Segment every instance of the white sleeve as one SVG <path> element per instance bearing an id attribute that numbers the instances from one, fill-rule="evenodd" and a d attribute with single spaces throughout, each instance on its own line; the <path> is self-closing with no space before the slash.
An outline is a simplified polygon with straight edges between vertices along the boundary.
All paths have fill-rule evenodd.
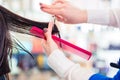
<path id="1" fill-rule="evenodd" d="M 55 50 L 55 52 L 54 50 L 48 58 L 48 64 L 61 78 L 65 78 L 67 80 L 88 80 L 89 78 L 92 74 L 92 72 L 80 67 L 80 65 L 78 64 L 73 63 L 73 62 L 66 57 L 65 56 L 63 52 L 59 50 Z"/>
<path id="2" fill-rule="evenodd" d="M 120 10 L 111 10 L 105 9 L 107 10 L 87 10 L 88 15 L 88 19 L 87 22 L 90 23 L 98 24 L 112 26 L 119 27 L 120 29 Z"/>

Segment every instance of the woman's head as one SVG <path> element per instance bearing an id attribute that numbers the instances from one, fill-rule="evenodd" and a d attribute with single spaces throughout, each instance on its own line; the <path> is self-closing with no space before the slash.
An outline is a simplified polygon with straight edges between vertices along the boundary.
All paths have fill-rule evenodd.
<path id="1" fill-rule="evenodd" d="M 12 53 L 12 42 L 9 31 L 12 31 L 22 33 L 28 34 L 32 35 L 29 30 L 33 27 L 31 26 L 36 26 L 41 29 L 42 29 L 48 26 L 48 23 L 40 22 L 33 21 L 22 17 L 16 14 L 15 14 L 7 9 L 3 7 L 0 5 L 0 76 L 3 74 L 8 73 L 10 71 L 8 63 L 8 55 Z M 58 33 L 58 30 L 55 24 L 54 27 L 52 31 L 53 35 L 55 33 Z"/>

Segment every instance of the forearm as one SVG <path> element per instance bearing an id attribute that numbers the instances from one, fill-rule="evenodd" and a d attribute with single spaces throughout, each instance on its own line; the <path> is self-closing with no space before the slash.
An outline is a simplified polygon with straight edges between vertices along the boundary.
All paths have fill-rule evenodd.
<path id="1" fill-rule="evenodd" d="M 86 68 L 79 67 L 81 66 L 78 64 L 73 63 L 73 62 L 66 57 L 65 56 L 62 51 L 58 50 L 54 50 L 56 51 L 53 51 L 51 55 L 49 56 L 48 61 L 49 66 L 61 77 L 64 78 L 66 78 L 66 80 L 88 80 L 91 75 L 93 74 L 91 70 L 87 70 Z M 84 76 L 85 75 L 87 76 Z"/>
<path id="2" fill-rule="evenodd" d="M 77 23 L 87 23 L 88 15 L 88 14 L 87 10 L 79 10 L 78 13 L 79 14 L 74 16 L 76 24 Z M 75 17 L 76 17 L 76 18 L 75 19 Z"/>
<path id="3" fill-rule="evenodd" d="M 119 17 L 120 11 L 118 10 L 110 10 L 106 9 L 108 10 L 87 10 L 87 23 L 92 23 L 96 24 L 105 25 L 111 26 L 120 27 L 120 15 Z"/>
<path id="4" fill-rule="evenodd" d="M 64 53 L 58 49 L 54 51 L 49 55 L 48 60 L 48 64 L 60 77 L 64 77 L 65 79 L 65 73 L 74 65 L 76 64 L 74 63 L 65 57 Z"/>
<path id="5" fill-rule="evenodd" d="M 109 23 L 109 10 L 87 10 L 87 17 L 88 15 L 87 19 L 87 23 L 99 24 L 102 25 L 103 24 L 104 25 L 108 25 Z"/>

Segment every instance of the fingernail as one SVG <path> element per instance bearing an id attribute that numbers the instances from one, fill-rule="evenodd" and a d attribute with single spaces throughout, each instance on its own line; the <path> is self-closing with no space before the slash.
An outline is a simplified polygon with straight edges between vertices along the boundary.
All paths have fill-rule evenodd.
<path id="1" fill-rule="evenodd" d="M 40 7 L 40 9 L 43 9 L 43 7 Z"/>
<path id="2" fill-rule="evenodd" d="M 48 30 L 46 29 L 48 28 L 45 28 L 43 30 L 45 34 Z"/>
<path id="3" fill-rule="evenodd" d="M 42 5 L 42 3 L 39 4 Z"/>

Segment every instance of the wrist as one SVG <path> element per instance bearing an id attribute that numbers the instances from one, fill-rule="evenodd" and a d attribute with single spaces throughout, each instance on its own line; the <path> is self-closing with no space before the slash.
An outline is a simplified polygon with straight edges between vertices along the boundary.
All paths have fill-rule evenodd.
<path id="1" fill-rule="evenodd" d="M 88 20 L 87 18 L 87 23 L 98 24 L 104 25 L 108 25 L 109 23 L 109 10 L 101 10 L 103 9 L 99 10 L 94 9 L 92 10 L 87 10 Z M 103 17 L 103 15 L 104 15 L 104 16 Z"/>
<path id="2" fill-rule="evenodd" d="M 80 16 L 79 18 L 80 20 L 79 19 L 80 23 L 87 23 L 87 10 L 80 10 Z"/>

